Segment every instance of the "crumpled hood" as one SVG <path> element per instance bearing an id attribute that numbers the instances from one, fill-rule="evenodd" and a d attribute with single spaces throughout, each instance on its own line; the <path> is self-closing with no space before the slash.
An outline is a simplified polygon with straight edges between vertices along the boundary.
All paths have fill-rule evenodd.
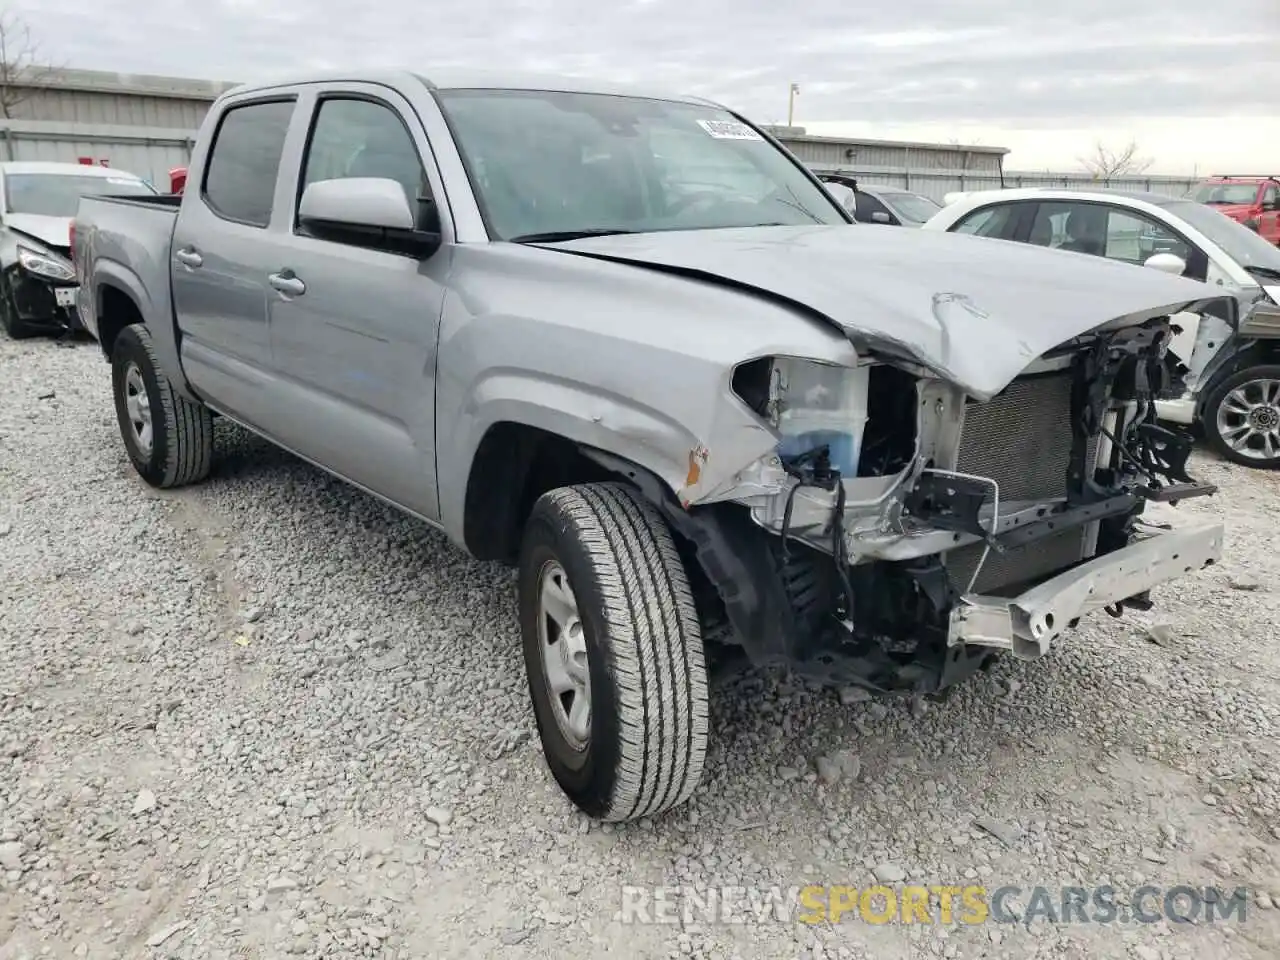
<path id="1" fill-rule="evenodd" d="M 1014 242 L 920 230 L 818 225 L 668 232 L 597 237 L 541 246 L 549 249 L 637 265 L 647 265 L 754 290 L 808 308 L 842 329 L 856 345 L 910 357 L 982 400 L 995 395 L 1039 356 L 1075 337 L 1112 322 L 1131 323 L 1183 311 L 1223 297 L 1211 295 L 1202 283 L 1088 255 L 1062 252 Z"/>
<path id="2" fill-rule="evenodd" d="M 14 230 L 28 235 L 52 247 L 63 250 L 68 248 L 72 218 L 29 214 L 12 214 L 6 214 L 5 224 Z"/>

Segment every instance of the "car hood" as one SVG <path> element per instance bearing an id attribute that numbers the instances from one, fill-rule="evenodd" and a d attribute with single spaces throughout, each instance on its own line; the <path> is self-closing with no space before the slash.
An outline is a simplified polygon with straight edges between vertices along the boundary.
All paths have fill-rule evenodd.
<path id="1" fill-rule="evenodd" d="M 1205 295 L 1206 287 L 1198 282 L 1100 258 L 1005 241 L 912 229 L 868 230 L 836 225 L 681 231 L 596 237 L 540 246 L 562 252 L 672 272 L 753 291 L 807 310 L 841 329 L 855 345 L 914 360 L 982 400 L 994 396 L 1039 356 L 1075 337 L 1110 323 L 1122 325 L 1179 312 L 1225 297 Z"/>
<path id="2" fill-rule="evenodd" d="M 4 218 L 5 225 L 16 231 L 32 237 L 56 249 L 64 250 L 68 248 L 72 218 L 29 214 L 17 214 L 9 213 Z"/>
<path id="3" fill-rule="evenodd" d="M 1239 204 L 1205 204 L 1209 207 L 1233 219 L 1241 220 L 1247 218 L 1253 208 L 1251 205 Z"/>

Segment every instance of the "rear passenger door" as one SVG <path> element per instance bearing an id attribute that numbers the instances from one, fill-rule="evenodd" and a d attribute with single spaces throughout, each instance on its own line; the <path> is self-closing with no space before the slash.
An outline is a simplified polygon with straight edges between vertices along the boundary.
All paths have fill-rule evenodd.
<path id="1" fill-rule="evenodd" d="M 191 184 L 176 224 L 171 250 L 172 293 L 180 328 L 183 368 L 198 393 L 219 409 L 258 427 L 270 422 L 271 343 L 267 327 L 267 283 L 260 265 L 274 244 L 268 233 L 285 142 L 295 113 L 297 96 L 276 94 L 232 102 L 218 120 L 197 184 Z"/>
<path id="2" fill-rule="evenodd" d="M 290 193 L 259 268 L 264 282 L 294 288 L 269 290 L 267 306 L 274 362 L 282 380 L 276 397 L 282 442 L 300 454 L 432 521 L 439 516 L 435 471 L 434 418 L 437 338 L 450 256 L 449 239 L 428 259 L 378 246 L 376 238 L 346 241 L 310 235 L 297 221 L 297 205 L 306 186 L 320 180 L 375 176 L 397 181 L 415 210 L 423 198 L 435 203 L 446 231 L 449 218 L 422 123 L 409 104 L 395 92 L 372 83 L 321 87 L 305 106 L 309 121 L 298 164 L 289 171 Z"/>

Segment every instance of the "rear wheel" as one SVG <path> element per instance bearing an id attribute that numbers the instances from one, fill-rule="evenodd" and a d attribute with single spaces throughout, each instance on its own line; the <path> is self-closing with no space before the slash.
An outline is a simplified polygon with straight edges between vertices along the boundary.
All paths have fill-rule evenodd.
<path id="1" fill-rule="evenodd" d="M 1260 365 L 1241 370 L 1227 377 L 1214 387 L 1206 402 L 1202 418 L 1203 429 L 1211 446 L 1225 458 L 1235 463 L 1250 467 L 1269 469 L 1280 467 L 1280 365 Z"/>
<path id="2" fill-rule="evenodd" d="M 700 628 L 688 579 L 670 530 L 655 509 L 631 488 L 613 484 L 592 484 L 556 489 L 538 499 L 526 527 L 519 568 L 520 615 L 526 668 L 535 717 L 548 767 L 568 798 L 588 815 L 608 821 L 624 821 L 659 813 L 687 801 L 701 778 L 707 742 L 707 683 Z"/>
<path id="3" fill-rule="evenodd" d="M 126 326 L 117 337 L 112 350 L 112 376 L 115 405 L 122 438 L 133 466 L 148 484 L 161 488 L 170 488 L 198 482 L 208 475 L 212 463 L 213 437 L 212 417 L 208 408 L 184 398 L 174 390 L 157 359 L 149 332 L 143 325 Z"/>

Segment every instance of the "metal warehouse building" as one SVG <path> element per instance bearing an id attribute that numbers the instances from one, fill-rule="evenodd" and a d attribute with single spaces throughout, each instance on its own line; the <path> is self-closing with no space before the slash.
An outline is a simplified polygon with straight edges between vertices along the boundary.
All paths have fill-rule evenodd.
<path id="1" fill-rule="evenodd" d="M 56 70 L 43 73 L 32 87 L 15 85 L 3 93 L 9 116 L 0 118 L 0 159 L 101 163 L 145 177 L 161 189 L 167 189 L 170 168 L 187 164 L 195 132 L 213 99 L 235 84 L 153 76 L 81 70 Z"/>
<path id="2" fill-rule="evenodd" d="M 1196 184 L 1195 178 L 1146 174 L 1131 175 L 1100 182 L 1084 172 L 1022 172 L 1005 169 L 1004 159 L 1011 151 L 1002 147 L 836 138 L 808 135 L 802 127 L 771 127 L 767 128 L 803 162 L 820 174 L 842 174 L 869 184 L 884 184 L 908 189 L 941 202 L 948 192 L 1025 187 L 1046 187 L 1150 192 L 1182 197 Z"/>

